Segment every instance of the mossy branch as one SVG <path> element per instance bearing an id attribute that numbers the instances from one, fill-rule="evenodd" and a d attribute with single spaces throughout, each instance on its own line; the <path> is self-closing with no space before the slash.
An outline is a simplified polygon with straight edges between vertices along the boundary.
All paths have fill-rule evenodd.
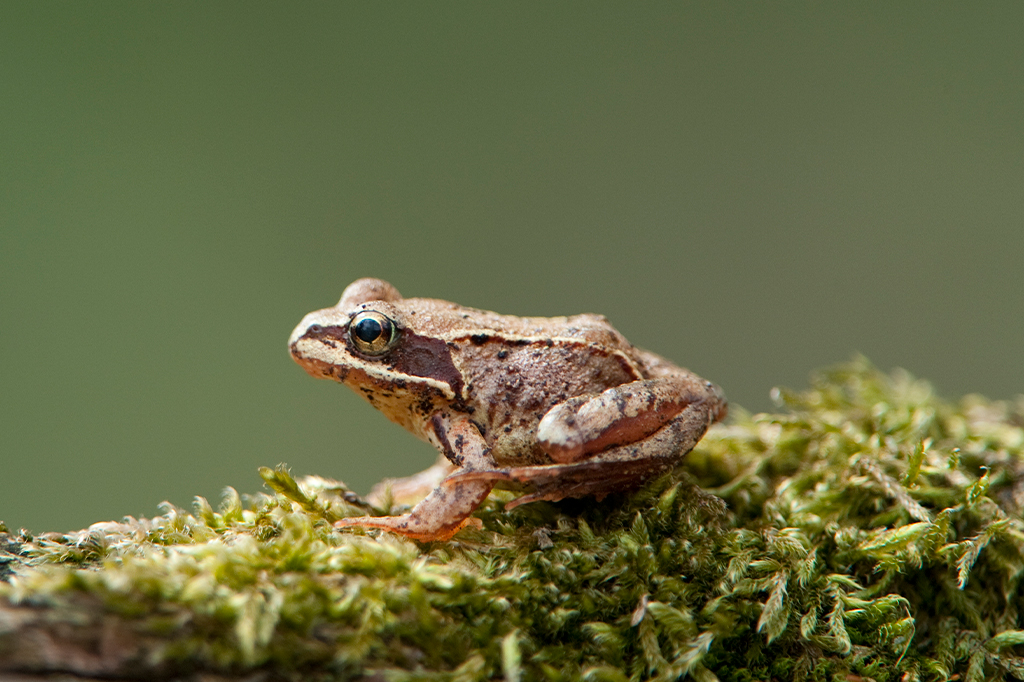
<path id="1" fill-rule="evenodd" d="M 899 372 L 886 376 L 861 359 L 818 375 L 806 392 L 777 391 L 781 414 L 736 414 L 728 425 L 714 429 L 674 473 L 632 494 L 501 509 L 511 493 L 497 493 L 476 513 L 484 528 L 464 530 L 452 541 L 422 545 L 385 534 L 335 531 L 331 522 L 346 516 L 389 511 L 372 509 L 338 482 L 312 477 L 296 480 L 282 467 L 259 471 L 272 492 L 244 497 L 230 489 L 218 509 L 198 497 L 193 514 L 167 505 L 159 517 L 98 524 L 71 534 L 0 533 L 0 671 L 39 676 L 63 673 L 96 678 L 150 679 L 200 673 L 240 679 L 259 671 L 270 679 L 615 680 L 764 680 L 768 679 L 983 680 L 1024 677 L 1024 624 L 1019 613 L 1024 562 L 1024 400 L 1011 405 L 970 396 L 953 406 L 934 397 L 928 385 Z"/>

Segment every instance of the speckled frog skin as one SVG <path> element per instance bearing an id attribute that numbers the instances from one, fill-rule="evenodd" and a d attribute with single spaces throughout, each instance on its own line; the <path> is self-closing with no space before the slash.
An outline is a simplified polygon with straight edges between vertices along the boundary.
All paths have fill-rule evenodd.
<path id="1" fill-rule="evenodd" d="M 632 346 L 603 316 L 590 314 L 551 318 L 504 316 L 435 299 L 403 298 L 393 286 L 381 280 L 366 278 L 347 286 L 338 304 L 306 315 L 288 340 L 291 355 L 311 376 L 334 379 L 351 387 L 392 420 L 435 446 L 454 469 L 408 514 L 392 517 L 361 517 L 341 520 L 337 525 L 379 528 L 422 540 L 446 539 L 462 527 L 496 484 L 528 491 L 505 508 L 534 501 L 593 495 L 599 499 L 608 493 L 632 487 L 667 469 L 695 446 L 710 425 L 726 416 L 727 403 L 719 387 L 654 354 Z"/>

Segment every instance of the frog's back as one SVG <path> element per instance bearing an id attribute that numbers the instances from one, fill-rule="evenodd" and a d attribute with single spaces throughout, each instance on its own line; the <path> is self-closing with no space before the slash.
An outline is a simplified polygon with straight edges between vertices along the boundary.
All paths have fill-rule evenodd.
<path id="1" fill-rule="evenodd" d="M 474 332 L 502 336 L 508 339 L 538 339 L 555 338 L 578 339 L 610 349 L 626 350 L 633 346 L 613 327 L 604 315 L 588 313 L 567 316 L 545 317 L 521 317 L 461 306 L 450 302 L 433 299 L 406 299 L 404 302 L 410 310 L 416 310 L 417 326 L 429 326 L 437 333 L 453 338 L 470 335 Z"/>

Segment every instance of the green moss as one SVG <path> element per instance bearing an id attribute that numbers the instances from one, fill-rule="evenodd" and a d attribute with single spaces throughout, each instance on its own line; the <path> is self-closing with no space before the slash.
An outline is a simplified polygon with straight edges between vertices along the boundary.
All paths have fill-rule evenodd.
<path id="1" fill-rule="evenodd" d="M 333 519 L 366 513 L 363 503 L 338 483 L 312 477 L 294 481 L 283 468 L 261 472 L 273 492 L 243 498 L 230 489 L 218 511 L 199 498 L 192 513 L 169 507 L 156 519 L 129 519 L 62 536 L 7 537 L 7 568 L 19 556 L 0 594 L 8 603 L 51 609 L 54 618 L 81 619 L 83 610 L 113 614 L 146 640 L 144 668 L 163 671 L 202 670 L 238 673 L 258 667 L 292 679 L 343 678 L 380 672 L 390 679 L 512 680 L 767 679 L 981 680 L 1024 676 L 1024 627 L 1019 612 L 1024 564 L 1024 403 L 1009 405 L 971 396 L 952 406 L 937 399 L 927 385 L 899 372 L 885 376 L 860 359 L 815 377 L 811 391 L 776 395 L 784 414 L 735 414 L 729 425 L 713 430 L 675 473 L 632 495 L 527 505 L 504 513 L 510 493 L 496 492 L 478 513 L 484 529 L 462 531 L 454 541 L 422 545 L 391 536 L 332 530 Z"/>

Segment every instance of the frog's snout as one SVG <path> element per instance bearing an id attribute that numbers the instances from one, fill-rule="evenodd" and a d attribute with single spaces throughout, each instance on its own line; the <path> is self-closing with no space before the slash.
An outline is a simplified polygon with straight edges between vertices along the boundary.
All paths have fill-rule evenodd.
<path id="1" fill-rule="evenodd" d="M 334 333 L 340 333 L 341 328 L 347 325 L 349 315 L 335 307 L 315 311 L 305 315 L 290 335 L 288 344 L 290 349 L 294 349 L 296 343 L 305 336 L 311 333 L 315 336 L 319 336 L 321 332 L 326 331 Z"/>
<path id="2" fill-rule="evenodd" d="M 316 313 L 310 313 L 304 317 L 301 321 L 293 330 L 290 335 L 288 343 L 289 348 L 294 356 L 297 342 L 305 335 L 310 328 L 318 324 L 313 318 Z"/>

